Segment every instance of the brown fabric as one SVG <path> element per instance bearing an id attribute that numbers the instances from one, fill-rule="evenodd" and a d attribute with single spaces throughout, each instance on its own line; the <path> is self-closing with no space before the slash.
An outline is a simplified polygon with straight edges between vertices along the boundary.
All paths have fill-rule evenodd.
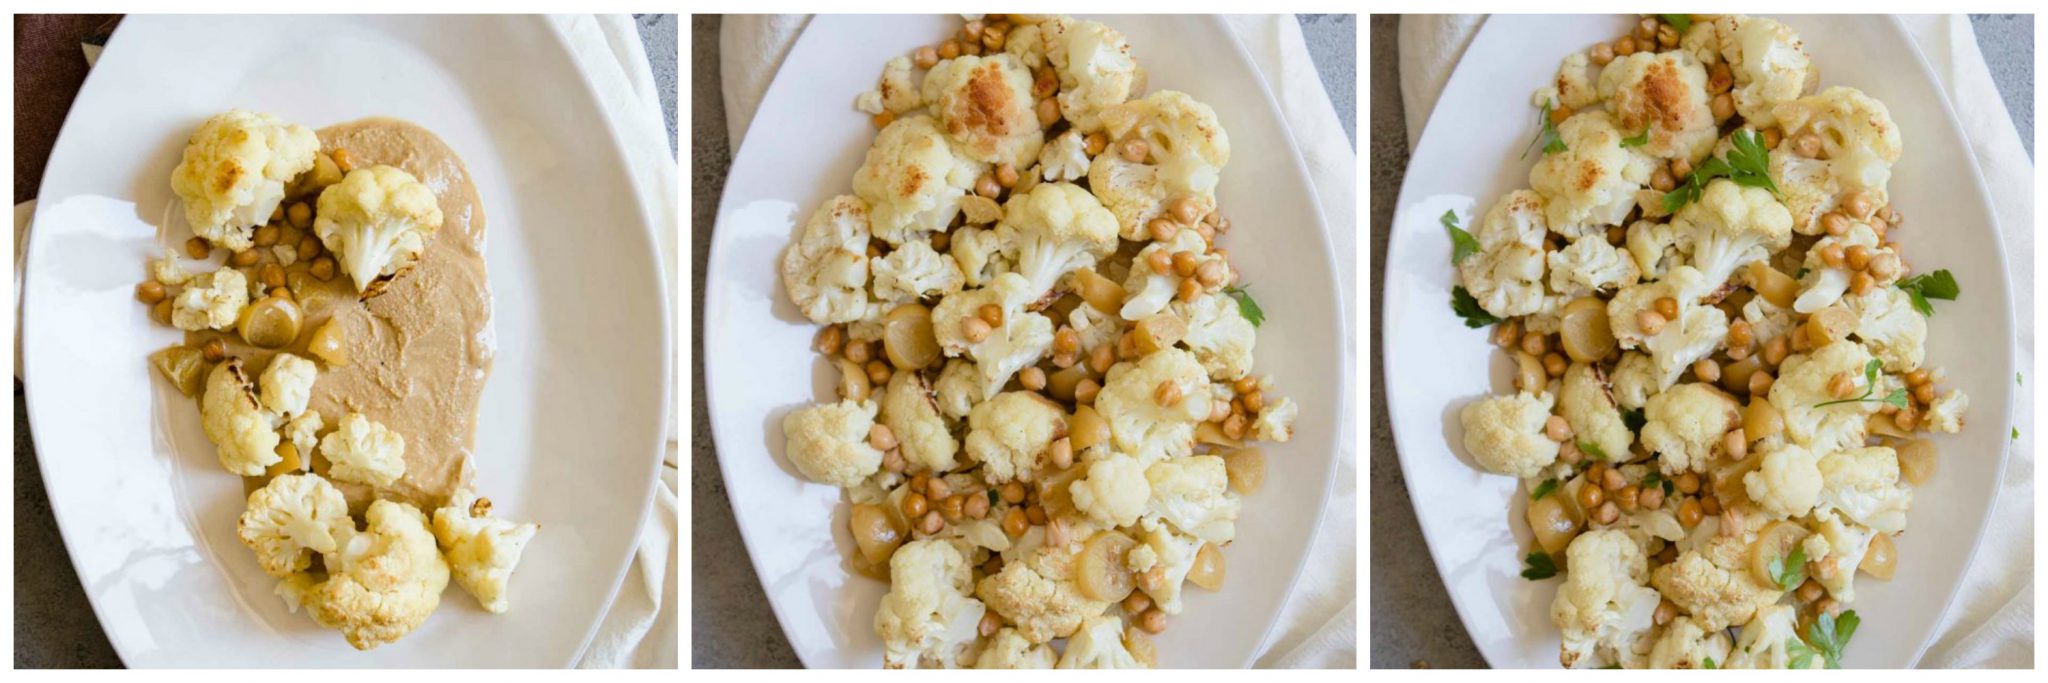
<path id="1" fill-rule="evenodd" d="M 121 15 L 19 15 L 15 17 L 15 161 L 14 204 L 36 197 L 49 155 L 71 105 L 89 70 L 80 45 L 87 42 L 102 44 L 118 24 Z"/>

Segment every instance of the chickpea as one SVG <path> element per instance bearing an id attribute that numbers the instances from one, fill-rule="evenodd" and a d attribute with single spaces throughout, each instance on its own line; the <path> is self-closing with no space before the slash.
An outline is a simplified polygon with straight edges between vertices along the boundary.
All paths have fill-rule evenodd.
<path id="1" fill-rule="evenodd" d="M 1170 241 L 1178 234 L 1179 226 L 1163 216 L 1151 220 L 1146 224 L 1147 231 L 1155 241 L 1164 242 Z M 1153 256 L 1162 256 L 1162 252 L 1154 252 Z"/>
<path id="2" fill-rule="evenodd" d="M 1562 125 L 1563 122 L 1571 117 L 1574 112 L 1573 109 L 1567 106 L 1560 105 L 1549 112 L 1549 120 L 1553 126 Z"/>
<path id="3" fill-rule="evenodd" d="M 1191 252 L 1182 251 L 1173 253 L 1170 259 L 1172 269 L 1175 274 L 1182 278 L 1192 277 L 1200 263 L 1196 255 Z"/>
<path id="4" fill-rule="evenodd" d="M 1678 316 L 1678 303 L 1674 297 L 1661 297 L 1653 302 L 1654 309 L 1668 320 L 1675 320 Z"/>
<path id="5" fill-rule="evenodd" d="M 1185 279 L 1178 282 L 1176 294 L 1179 301 L 1186 303 L 1191 303 L 1199 299 L 1202 292 L 1201 285 L 1198 281 L 1191 279 Z"/>
<path id="6" fill-rule="evenodd" d="M 1678 520 L 1684 528 L 1689 529 L 1695 527 L 1704 520 L 1705 514 L 1699 499 L 1691 497 L 1687 497 L 1681 501 L 1678 511 Z"/>
<path id="7" fill-rule="evenodd" d="M 345 148 L 338 148 L 330 154 L 331 159 L 336 165 L 339 171 L 346 173 L 354 169 L 354 163 L 350 154 Z"/>
<path id="8" fill-rule="evenodd" d="M 953 39 L 948 39 L 940 44 L 936 51 L 939 59 L 944 60 L 954 59 L 960 56 L 962 49 L 961 43 L 957 40 Z"/>
<path id="9" fill-rule="evenodd" d="M 946 523 L 939 510 L 928 510 L 919 522 L 919 530 L 926 535 L 931 535 L 936 534 L 944 529 Z"/>
<path id="10" fill-rule="evenodd" d="M 252 248 L 238 252 L 234 252 L 228 261 L 235 267 L 247 267 L 255 265 L 260 260 L 260 254 Z"/>
<path id="11" fill-rule="evenodd" d="M 304 200 L 291 204 L 286 212 L 286 217 L 292 226 L 301 230 L 308 229 L 312 223 L 312 208 Z"/>
<path id="12" fill-rule="evenodd" d="M 1217 261 L 1205 261 L 1197 268 L 1196 278 L 1204 287 L 1214 288 L 1223 286 L 1227 278 L 1227 267 Z"/>
<path id="13" fill-rule="evenodd" d="M 1732 71 L 1726 62 L 1718 62 L 1708 69 L 1708 92 L 1718 95 L 1727 93 L 1733 83 Z"/>
<path id="14" fill-rule="evenodd" d="M 1639 19 L 1634 29 L 1633 35 L 1637 40 L 1646 42 L 1654 40 L 1658 25 L 1657 19 L 1650 17 L 1644 17 Z"/>
<path id="15" fill-rule="evenodd" d="M 1667 167 L 1660 166 L 1652 174 L 1650 184 L 1653 189 L 1659 192 L 1670 192 L 1676 187 L 1677 181 L 1672 175 Z"/>
<path id="16" fill-rule="evenodd" d="M 1000 523 L 1005 535 L 1013 539 L 1022 536 L 1028 529 L 1029 525 L 1027 515 L 1024 508 L 1012 506 L 1004 514 Z"/>
<path id="17" fill-rule="evenodd" d="M 1870 197 L 1866 192 L 1858 191 L 1849 194 L 1842 200 L 1842 209 L 1851 216 L 1861 219 L 1867 219 L 1871 217 L 1874 208 Z"/>
<path id="18" fill-rule="evenodd" d="M 928 45 L 926 46 L 921 46 L 914 51 L 912 56 L 914 65 L 919 69 L 930 69 L 940 60 L 936 49 Z"/>
<path id="19" fill-rule="evenodd" d="M 1103 375 L 1113 366 L 1116 360 L 1115 350 L 1110 344 L 1100 344 L 1089 353 L 1088 368 L 1097 375 Z"/>
<path id="20" fill-rule="evenodd" d="M 1035 111 L 1038 120 L 1042 127 L 1050 127 L 1060 120 L 1061 114 L 1057 101 L 1051 98 L 1038 100 Z"/>
<path id="21" fill-rule="evenodd" d="M 1142 163 L 1150 152 L 1150 145 L 1141 138 L 1132 138 L 1125 141 L 1120 145 L 1119 154 L 1125 160 L 1132 163 Z"/>
<path id="22" fill-rule="evenodd" d="M 1638 510 L 1641 487 L 1634 484 L 1629 484 L 1616 492 L 1612 499 L 1623 511 L 1634 512 Z"/>
<path id="23" fill-rule="evenodd" d="M 205 239 L 198 237 L 194 237 L 187 240 L 185 244 L 185 249 L 187 256 L 193 259 L 206 259 L 210 254 L 211 250 L 211 246 Z"/>
<path id="24" fill-rule="evenodd" d="M 1906 409 L 1901 409 L 1894 413 L 1892 418 L 1896 427 L 1901 431 L 1909 432 L 1913 431 L 1917 428 L 1919 421 L 1919 417 L 1917 413 L 1909 407 Z"/>
<path id="25" fill-rule="evenodd" d="M 1247 418 L 1241 413 L 1234 413 L 1225 419 L 1222 429 L 1226 437 L 1234 440 L 1243 438 L 1249 426 Z"/>
<path id="26" fill-rule="evenodd" d="M 1003 188 L 1012 188 L 1020 179 L 1019 173 L 1013 164 L 1009 162 L 1003 162 L 997 166 L 994 172 L 994 177 L 997 183 Z"/>
<path id="27" fill-rule="evenodd" d="M 1615 58 L 1615 54 L 1613 45 L 1606 43 L 1601 43 L 1593 46 L 1589 52 L 1589 60 L 1596 66 L 1605 66 Z"/>
<path id="28" fill-rule="evenodd" d="M 203 359 L 208 362 L 220 362 L 226 358 L 226 350 L 224 342 L 218 338 L 208 340 L 201 348 Z"/>
<path id="29" fill-rule="evenodd" d="M 1667 624 L 1677 617 L 1677 606 L 1668 599 L 1662 599 L 1659 603 L 1653 613 L 1653 621 L 1657 626 L 1662 626 Z"/>
<path id="30" fill-rule="evenodd" d="M 1864 295 L 1876 287 L 1876 280 L 1867 272 L 1857 272 L 1851 278 L 1850 289 L 1852 294 L 1859 295 Z"/>
<path id="31" fill-rule="evenodd" d="M 1075 403 L 1082 405 L 1093 404 L 1095 399 L 1101 388 L 1100 384 L 1093 379 L 1082 379 L 1076 386 L 1074 392 Z"/>
<path id="32" fill-rule="evenodd" d="M 1525 334 L 1521 340 L 1520 345 L 1521 349 L 1531 355 L 1540 356 L 1547 352 L 1549 347 L 1547 335 L 1532 331 Z"/>
<path id="33" fill-rule="evenodd" d="M 1544 431 L 1547 438 L 1556 442 L 1565 442 L 1572 438 L 1572 431 L 1568 423 L 1562 416 L 1552 415 L 1547 418 Z"/>
<path id="34" fill-rule="evenodd" d="M 1182 195 L 1173 199 L 1168 206 L 1168 211 L 1178 221 L 1183 224 L 1192 225 L 1198 222 L 1201 218 L 1202 208 L 1197 200 L 1190 196 Z"/>
<path id="35" fill-rule="evenodd" d="M 1613 43 L 1613 53 L 1619 57 L 1625 57 L 1633 54 L 1637 51 L 1636 40 L 1631 36 L 1624 36 Z"/>
<path id="36" fill-rule="evenodd" d="M 922 493 L 912 492 L 905 495 L 901 502 L 902 510 L 906 518 L 915 519 L 923 515 L 928 509 L 929 504 L 927 499 Z"/>
<path id="37" fill-rule="evenodd" d="M 1711 383 L 1718 382 L 1721 376 L 1720 365 L 1710 358 L 1703 358 L 1693 364 L 1692 368 L 1696 378 L 1703 382 Z"/>
<path id="38" fill-rule="evenodd" d="M 1852 270 L 1861 271 L 1868 269 L 1871 263 L 1874 253 L 1868 246 L 1859 244 L 1848 248 L 1845 253 L 1846 262 Z"/>
<path id="39" fill-rule="evenodd" d="M 257 229 L 254 236 L 254 245 L 260 247 L 268 247 L 277 244 L 281 237 L 281 229 L 276 225 L 264 225 Z"/>
<path id="40" fill-rule="evenodd" d="M 1023 369 L 1018 376 L 1021 385 L 1026 389 L 1032 391 L 1040 391 L 1044 389 L 1048 380 L 1046 373 L 1040 368 L 1036 366 L 1031 366 Z"/>
<path id="41" fill-rule="evenodd" d="M 1091 133 L 1084 137 L 1084 151 L 1091 158 L 1100 154 L 1107 148 L 1107 138 L 1100 132 Z"/>
<path id="42" fill-rule="evenodd" d="M 1637 493 L 1637 503 L 1640 508 L 1652 510 L 1661 509 L 1665 501 L 1666 494 L 1661 486 L 1645 486 Z"/>
<path id="43" fill-rule="evenodd" d="M 1552 378 L 1561 377 L 1569 368 L 1569 363 L 1565 356 L 1556 352 L 1550 352 L 1542 358 L 1545 373 Z"/>
<path id="44" fill-rule="evenodd" d="M 1064 470 L 1074 465 L 1074 459 L 1071 439 L 1063 437 L 1052 442 L 1048 449 L 1048 459 L 1055 469 Z"/>
<path id="45" fill-rule="evenodd" d="M 1653 336 L 1660 333 L 1668 319 L 1652 310 L 1643 310 L 1637 312 L 1636 321 L 1638 326 L 1645 335 Z"/>
<path id="46" fill-rule="evenodd" d="M 1820 158 L 1822 149 L 1819 137 L 1813 133 L 1807 132 L 1794 137 L 1792 141 L 1792 152 L 1799 156 L 1814 159 Z"/>
<path id="47" fill-rule="evenodd" d="M 1839 243 L 1830 243 L 1820 251 L 1821 261 L 1828 267 L 1833 268 L 1840 268 L 1844 263 L 1846 258 L 1845 251 Z"/>
<path id="48" fill-rule="evenodd" d="M 1914 387 L 1931 383 L 1932 379 L 1931 372 L 1925 368 L 1921 368 L 1908 372 L 1905 378 L 1908 385 Z"/>
<path id="49" fill-rule="evenodd" d="M 844 332 L 841 325 L 830 325 L 823 328 L 816 337 L 814 344 L 814 350 L 827 356 L 838 355 L 843 344 Z"/>
<path id="50" fill-rule="evenodd" d="M 1156 635 L 1163 632 L 1166 628 L 1166 615 L 1157 608 L 1145 611 L 1136 618 L 1136 625 L 1145 632 Z"/>
<path id="51" fill-rule="evenodd" d="M 958 523 L 965 515 L 965 495 L 953 495 L 941 499 L 939 505 L 940 514 L 948 523 Z"/>
<path id="52" fill-rule="evenodd" d="M 1605 525 L 1612 524 L 1617 521 L 1620 513 L 1620 509 L 1614 501 L 1609 500 L 1598 507 L 1591 515 L 1594 521 L 1600 524 Z"/>
<path id="53" fill-rule="evenodd" d="M 1679 35 L 1675 27 L 1667 24 L 1659 26 L 1656 31 L 1656 42 L 1661 49 L 1668 49 L 1676 47 L 1679 42 Z"/>
<path id="54" fill-rule="evenodd" d="M 136 297 L 141 303 L 152 305 L 165 300 L 167 296 L 167 291 L 163 284 L 152 279 L 143 281 L 136 286 Z"/>
<path id="55" fill-rule="evenodd" d="M 1780 365 L 1789 354 L 1788 343 L 1785 335 L 1779 335 L 1766 342 L 1763 349 L 1761 357 L 1766 365 L 1775 366 Z"/>
<path id="56" fill-rule="evenodd" d="M 1045 508 L 1041 505 L 1031 505 L 1026 508 L 1026 517 L 1033 526 L 1045 526 L 1049 520 L 1048 514 Z"/>
<path id="57" fill-rule="evenodd" d="M 1606 500 L 1605 492 L 1598 486 L 1592 484 L 1593 479 L 1589 478 L 1578 490 L 1575 499 L 1581 509 L 1591 511 L 1601 506 Z"/>
<path id="58" fill-rule="evenodd" d="M 974 187 L 975 194 L 987 198 L 993 199 L 1001 193 L 1002 187 L 992 173 L 984 173 L 975 180 Z"/>
<path id="59" fill-rule="evenodd" d="M 908 466 L 907 462 L 901 454 L 900 449 L 893 449 L 893 448 L 884 452 L 884 457 L 882 463 L 882 467 L 889 472 L 900 474 L 907 470 Z"/>
<path id="60" fill-rule="evenodd" d="M 1766 148 L 1774 151 L 1779 145 L 1782 140 L 1782 132 L 1776 128 L 1769 128 L 1762 131 L 1763 142 Z"/>
<path id="61" fill-rule="evenodd" d="M 1628 484 L 1625 476 L 1616 468 L 1608 467 L 1610 468 L 1603 468 L 1601 475 L 1601 486 L 1610 492 L 1615 492 L 1620 490 Z"/>
<path id="62" fill-rule="evenodd" d="M 1710 110 L 1716 123 L 1723 123 L 1734 116 L 1734 108 L 1731 95 L 1725 91 L 1713 96 L 1709 103 Z"/>
<path id="63" fill-rule="evenodd" d="M 1577 465 L 1583 461 L 1584 455 L 1582 451 L 1577 447 L 1575 442 L 1571 441 L 1566 441 L 1560 444 L 1559 460 L 1570 465 Z"/>
<path id="64" fill-rule="evenodd" d="M 1245 412 L 1255 414 L 1261 411 L 1265 405 L 1262 391 L 1256 389 L 1241 395 L 1240 400 Z"/>
<path id="65" fill-rule="evenodd" d="M 1896 254 L 1888 252 L 1879 252 L 1873 259 L 1867 272 L 1879 279 L 1891 279 L 1902 274 L 1902 263 Z"/>
<path id="66" fill-rule="evenodd" d="M 1515 345 L 1520 340 L 1520 325 L 1516 320 L 1510 319 L 1495 325 L 1493 331 L 1493 340 L 1496 345 L 1505 348 L 1509 348 Z"/>
<path id="67" fill-rule="evenodd" d="M 845 343 L 843 355 L 847 360 L 859 364 L 864 364 L 873 359 L 873 348 L 868 342 L 853 340 Z"/>
<path id="68" fill-rule="evenodd" d="M 1248 374 L 1234 381 L 1232 385 L 1233 390 L 1240 394 L 1245 394 L 1257 390 L 1260 384 L 1259 377 L 1255 375 Z"/>
<path id="69" fill-rule="evenodd" d="M 1719 516 L 1723 511 L 1717 497 L 1710 495 L 1702 496 L 1698 499 L 1701 510 L 1705 515 Z"/>
<path id="70" fill-rule="evenodd" d="M 978 343 L 987 339 L 994 329 L 984 320 L 978 317 L 969 317 L 963 319 L 961 323 L 961 334 L 971 343 Z"/>
<path id="71" fill-rule="evenodd" d="M 1774 377 L 1770 373 L 1759 370 L 1751 375 L 1749 382 L 1749 393 L 1753 396 L 1760 396 L 1767 395 L 1774 381 Z"/>
<path id="72" fill-rule="evenodd" d="M 1693 169 L 1691 163 L 1682 157 L 1670 160 L 1668 167 L 1675 178 L 1684 178 L 1690 175 Z"/>
<path id="73" fill-rule="evenodd" d="M 1152 606 L 1152 600 L 1142 591 L 1134 591 L 1121 602 L 1126 613 L 1135 616 L 1144 612 Z"/>
<path id="74" fill-rule="evenodd" d="M 327 256 L 322 256 L 315 259 L 309 267 L 309 273 L 315 278 L 323 282 L 331 280 L 336 272 L 336 265 L 334 260 Z"/>
<path id="75" fill-rule="evenodd" d="M 878 423 L 871 426 L 868 437 L 869 444 L 877 450 L 885 451 L 895 448 L 900 444 L 892 429 L 886 425 Z"/>

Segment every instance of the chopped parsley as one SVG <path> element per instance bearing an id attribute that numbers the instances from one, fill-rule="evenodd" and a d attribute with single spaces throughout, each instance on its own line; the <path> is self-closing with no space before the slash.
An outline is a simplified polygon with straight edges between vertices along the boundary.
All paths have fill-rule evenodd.
<path id="1" fill-rule="evenodd" d="M 1769 176 L 1769 152 L 1764 146 L 1761 135 L 1752 129 L 1742 128 L 1731 135 L 1733 146 L 1725 158 L 1709 158 L 1692 171 L 1680 185 L 1664 196 L 1663 205 L 1666 213 L 1674 213 L 1680 208 L 1698 199 L 1706 186 L 1713 179 L 1725 177 L 1741 186 L 1767 189 L 1775 195 L 1783 196 Z"/>
<path id="2" fill-rule="evenodd" d="M 1860 624 L 1860 619 L 1854 610 L 1844 611 L 1839 617 L 1823 612 L 1807 629 L 1806 638 L 1811 644 L 1811 649 L 1825 658 L 1827 668 L 1838 669 L 1845 649 Z"/>
<path id="3" fill-rule="evenodd" d="M 1456 266 L 1466 259 L 1482 250 L 1475 237 L 1458 226 L 1457 218 L 1454 211 L 1447 210 L 1440 218 L 1440 222 L 1447 230 L 1453 247 L 1451 261 L 1452 265 Z"/>
<path id="4" fill-rule="evenodd" d="M 1252 297 L 1248 290 L 1248 286 L 1241 285 L 1227 288 L 1223 291 L 1237 302 L 1240 314 L 1256 328 L 1262 325 L 1265 318 L 1262 309 Z"/>
<path id="5" fill-rule="evenodd" d="M 1650 136 L 1650 130 L 1646 127 L 1642 132 L 1634 136 L 1624 138 L 1621 142 L 1621 147 L 1626 148 L 1640 147 L 1648 143 Z"/>
<path id="6" fill-rule="evenodd" d="M 1910 295 L 1912 306 L 1924 316 L 1933 316 L 1934 310 L 1928 299 L 1955 300 L 1961 291 L 1951 272 L 1945 269 L 1940 270 L 1899 281 L 1896 286 Z"/>
<path id="7" fill-rule="evenodd" d="M 1575 444 L 1579 450 L 1584 453 L 1592 456 L 1601 460 L 1610 460 L 1609 456 L 1595 443 L 1584 441 L 1579 441 Z"/>
<path id="8" fill-rule="evenodd" d="M 1666 23 L 1671 25 L 1681 34 L 1687 33 L 1692 24 L 1692 20 L 1689 14 L 1660 14 L 1659 17 Z"/>
<path id="9" fill-rule="evenodd" d="M 1545 552 L 1538 550 L 1528 554 L 1525 559 L 1526 569 L 1522 571 L 1520 575 L 1527 580 L 1541 580 L 1553 577 L 1557 574 L 1557 568 L 1552 558 Z"/>
<path id="10" fill-rule="evenodd" d="M 1865 366 L 1865 390 L 1863 394 L 1853 398 L 1830 401 L 1816 404 L 1815 408 L 1844 403 L 1863 402 L 1880 402 L 1904 409 L 1908 406 L 1906 389 L 1902 387 L 1894 390 L 1882 398 L 1872 398 L 1883 362 L 1878 359 L 1872 359 Z"/>
<path id="11" fill-rule="evenodd" d="M 1645 476 L 1640 485 L 1642 488 L 1647 489 L 1654 486 L 1662 489 L 1667 496 L 1674 491 L 1675 486 L 1673 482 L 1665 478 L 1658 471 L 1651 471 Z"/>
<path id="12" fill-rule="evenodd" d="M 1565 151 L 1567 148 L 1551 119 L 1550 115 L 1553 110 L 1550 104 L 1546 102 L 1540 107 L 1538 119 L 1539 129 L 1538 135 L 1525 150 L 1520 158 L 1525 158 L 1530 150 L 1541 144 L 1544 154 L 1550 154 Z"/>
<path id="13" fill-rule="evenodd" d="M 1639 432 L 1646 423 L 1646 419 L 1642 410 L 1621 410 L 1621 416 L 1625 426 L 1632 432 Z"/>
<path id="14" fill-rule="evenodd" d="M 1789 555 L 1773 557 L 1768 564 L 1769 572 L 1782 590 L 1790 591 L 1804 583 L 1807 577 L 1805 568 L 1806 559 L 1803 547 L 1794 548 Z"/>
<path id="15" fill-rule="evenodd" d="M 1530 495 L 1532 501 L 1539 500 L 1553 492 L 1559 484 L 1555 478 L 1549 478 L 1537 485 Z"/>
<path id="16" fill-rule="evenodd" d="M 1702 669 L 1709 670 L 1714 670 L 1719 668 L 1714 658 L 1710 656 L 1702 658 Z"/>
<path id="17" fill-rule="evenodd" d="M 1796 280 L 1804 278 L 1811 270 L 1803 266 L 1802 266 L 1791 276 Z"/>
<path id="18" fill-rule="evenodd" d="M 1456 314 L 1463 319 L 1467 327 L 1475 329 L 1499 323 L 1500 319 L 1485 311 L 1467 289 L 1461 286 L 1455 286 L 1452 292 L 1451 306 Z"/>
<path id="19" fill-rule="evenodd" d="M 1787 638 L 1785 645 L 1789 659 L 1787 668 L 1797 670 L 1808 669 L 1817 653 L 1796 635 Z"/>

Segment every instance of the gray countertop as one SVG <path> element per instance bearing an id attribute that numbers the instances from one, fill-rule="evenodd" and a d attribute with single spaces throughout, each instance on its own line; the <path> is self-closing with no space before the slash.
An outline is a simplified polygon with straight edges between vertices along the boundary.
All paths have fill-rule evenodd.
<path id="1" fill-rule="evenodd" d="M 693 358 L 692 468 L 692 662 L 694 668 L 788 668 L 800 666 L 766 600 L 737 529 L 719 469 L 704 399 L 702 358 Z M 692 228 L 693 297 L 698 311 L 702 309 L 702 290 L 717 207 L 731 158 L 725 121 L 719 64 L 719 16 L 693 15 Z M 1355 142 L 1356 17 L 1352 15 L 1299 15 L 1307 47 L 1349 137 Z M 692 335 L 701 349 L 701 319 L 692 320 Z"/>
<path id="2" fill-rule="evenodd" d="M 1370 433 L 1371 559 L 1370 667 L 1375 668 L 1431 667 L 1468 668 L 1485 666 L 1453 608 L 1424 543 L 1399 466 L 1384 401 L 1384 387 L 1378 383 L 1382 362 L 1375 344 L 1373 354 L 1372 421 Z M 1370 20 L 1372 112 L 1369 127 L 1372 262 L 1371 298 L 1374 312 L 1380 310 L 1382 283 L 1380 279 L 1395 204 L 1409 155 L 1397 65 L 1397 16 L 1377 15 Z M 1978 43 L 2022 140 L 2032 141 L 2033 111 L 2033 19 L 2027 15 L 1971 15 Z"/>
<path id="3" fill-rule="evenodd" d="M 111 668 L 123 666 L 106 637 L 82 589 L 55 523 L 34 450 L 21 383 L 15 382 L 15 519 L 14 524 L 15 574 L 14 654 L 16 668 Z M 677 133 L 678 31 L 676 14 L 647 14 L 634 17 L 657 86 L 664 95 L 662 105 L 672 151 L 677 147 Z"/>

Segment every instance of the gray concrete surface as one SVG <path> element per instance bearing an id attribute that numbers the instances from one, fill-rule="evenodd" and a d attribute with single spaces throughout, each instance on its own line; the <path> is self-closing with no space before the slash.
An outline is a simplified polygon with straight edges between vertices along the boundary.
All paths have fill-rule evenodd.
<path id="1" fill-rule="evenodd" d="M 702 358 L 693 358 L 692 471 L 692 668 L 788 668 L 800 666 L 767 602 L 740 538 L 720 473 L 703 396 Z M 694 272 L 692 290 L 699 312 L 717 206 L 731 159 L 719 75 L 719 16 L 693 16 L 692 257 Z M 1355 144 L 1356 17 L 1352 15 L 1304 15 L 1299 18 L 1308 48 L 1347 132 Z M 701 349 L 702 319 L 692 320 L 692 338 Z"/>
<path id="2" fill-rule="evenodd" d="M 1486 666 L 1455 612 L 1424 543 L 1399 466 L 1384 401 L 1385 387 L 1378 382 L 1383 364 L 1376 344 L 1371 360 L 1375 382 L 1371 390 L 1370 465 L 1371 512 L 1370 533 L 1370 668 L 1470 668 Z M 1372 262 L 1371 299 L 1374 312 L 1381 310 L 1382 271 L 1394 208 L 1409 155 L 1397 66 L 1397 16 L 1379 15 L 1371 17 L 1371 115 L 1369 127 Z M 2032 140 L 2033 64 L 2032 17 L 2025 15 L 1971 16 L 1981 49 L 2023 140 Z"/>
<path id="3" fill-rule="evenodd" d="M 14 445 L 15 507 L 14 536 L 15 564 L 14 664 L 16 668 L 113 668 L 123 666 L 106 637 L 82 589 L 54 519 L 41 475 L 26 414 L 23 386 L 17 381 L 14 386 L 16 436 Z M 647 53 L 655 81 L 663 94 L 662 103 L 672 151 L 677 147 L 678 24 L 676 15 L 635 15 L 635 24 Z"/>

